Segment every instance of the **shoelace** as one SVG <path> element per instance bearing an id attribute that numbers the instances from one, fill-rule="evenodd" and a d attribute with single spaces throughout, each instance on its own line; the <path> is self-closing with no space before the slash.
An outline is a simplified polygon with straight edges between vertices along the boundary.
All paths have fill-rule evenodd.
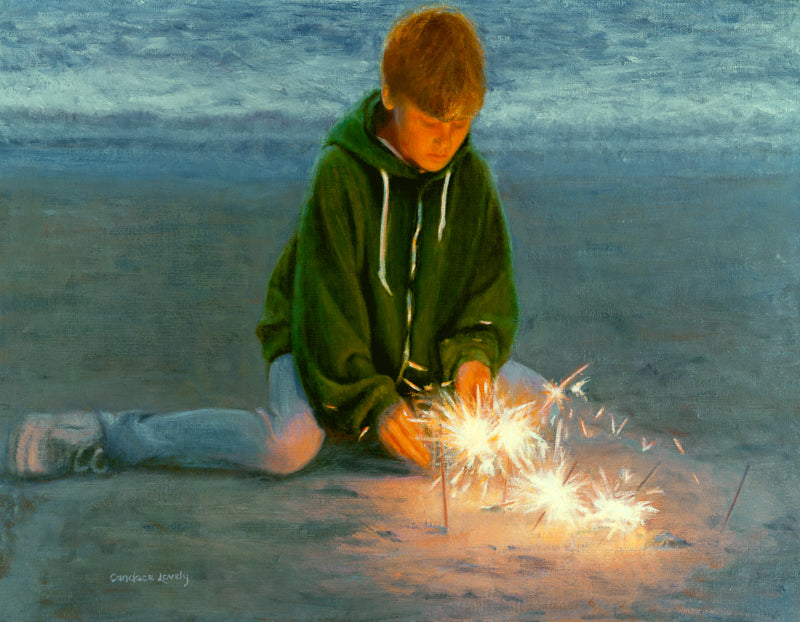
<path id="1" fill-rule="evenodd" d="M 109 468 L 105 454 L 101 446 L 91 445 L 80 450 L 74 457 L 72 467 L 72 472 L 77 473 L 97 473 L 99 474 L 108 472 Z"/>

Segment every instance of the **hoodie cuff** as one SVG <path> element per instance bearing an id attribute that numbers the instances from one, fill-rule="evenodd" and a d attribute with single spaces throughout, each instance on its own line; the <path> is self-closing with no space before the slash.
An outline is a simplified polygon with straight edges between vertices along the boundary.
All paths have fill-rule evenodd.
<path id="1" fill-rule="evenodd" d="M 450 339 L 444 340 L 440 347 L 440 356 L 442 363 L 442 368 L 446 381 L 454 380 L 459 368 L 463 363 L 474 360 L 484 364 L 491 370 L 493 378 L 498 370 L 498 351 L 496 339 L 489 332 L 484 332 L 477 336 L 470 334 L 462 334 Z"/>
<path id="2" fill-rule="evenodd" d="M 366 433 L 369 438 L 377 439 L 377 429 L 380 418 L 384 411 L 395 404 L 404 401 L 398 392 L 393 388 L 390 390 L 378 391 L 373 397 L 372 403 L 367 412 L 365 417 L 359 421 L 352 421 L 351 426 L 351 432 L 357 439 L 363 434 L 365 429 L 369 428 Z"/>

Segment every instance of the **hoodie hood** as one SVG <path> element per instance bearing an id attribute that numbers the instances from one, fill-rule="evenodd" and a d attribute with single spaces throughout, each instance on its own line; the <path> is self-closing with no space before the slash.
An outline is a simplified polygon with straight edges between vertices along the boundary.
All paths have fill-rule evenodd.
<path id="1" fill-rule="evenodd" d="M 396 176 L 413 179 L 418 178 L 433 179 L 444 177 L 454 162 L 462 157 L 470 148 L 470 140 L 468 135 L 450 162 L 442 169 L 434 173 L 422 172 L 398 158 L 376 136 L 376 130 L 388 121 L 389 113 L 382 104 L 380 88 L 369 93 L 334 126 L 325 140 L 325 144 L 339 146 L 373 167 L 384 172 L 390 176 Z"/>

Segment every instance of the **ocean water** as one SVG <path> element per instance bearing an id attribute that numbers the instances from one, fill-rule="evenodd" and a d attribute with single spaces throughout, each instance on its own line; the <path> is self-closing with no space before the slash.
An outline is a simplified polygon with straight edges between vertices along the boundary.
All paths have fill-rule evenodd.
<path id="1" fill-rule="evenodd" d="M 261 179 L 305 176 L 321 137 L 336 117 L 378 81 L 378 58 L 383 36 L 397 14 L 414 4 L 366 1 L 111 1 L 91 0 L 25 2 L 4 0 L 0 5 L 0 155 L 7 167 L 58 170 L 90 167 L 133 175 L 169 172 L 178 175 Z M 489 69 L 489 94 L 474 130 L 476 140 L 499 167 L 541 174 L 651 173 L 680 175 L 783 172 L 797 169 L 800 122 L 800 22 L 795 2 L 640 0 L 501 0 L 455 3 L 475 18 L 486 46 Z"/>

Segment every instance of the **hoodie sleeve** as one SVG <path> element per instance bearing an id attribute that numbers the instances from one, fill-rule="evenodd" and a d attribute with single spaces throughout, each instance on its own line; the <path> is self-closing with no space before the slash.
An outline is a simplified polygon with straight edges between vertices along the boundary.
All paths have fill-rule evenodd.
<path id="1" fill-rule="evenodd" d="M 324 151 L 317 166 L 312 185 L 303 206 L 298 230 L 292 329 L 292 347 L 303 387 L 320 423 L 330 431 L 348 436 L 357 436 L 365 426 L 373 426 L 378 416 L 386 407 L 401 400 L 392 378 L 378 373 L 371 358 L 369 314 L 359 278 L 362 259 L 360 223 L 354 213 L 358 204 L 358 191 L 352 179 L 352 167 L 336 148 Z"/>
<path id="2" fill-rule="evenodd" d="M 476 360 L 488 365 L 494 377 L 509 357 L 518 324 L 519 311 L 513 273 L 511 246 L 500 200 L 494 184 L 489 180 L 483 221 L 471 250 L 471 272 L 468 276 L 459 306 L 459 312 L 447 336 L 440 343 L 439 350 L 444 376 L 448 379 L 454 378 L 460 365 L 469 360 Z"/>

